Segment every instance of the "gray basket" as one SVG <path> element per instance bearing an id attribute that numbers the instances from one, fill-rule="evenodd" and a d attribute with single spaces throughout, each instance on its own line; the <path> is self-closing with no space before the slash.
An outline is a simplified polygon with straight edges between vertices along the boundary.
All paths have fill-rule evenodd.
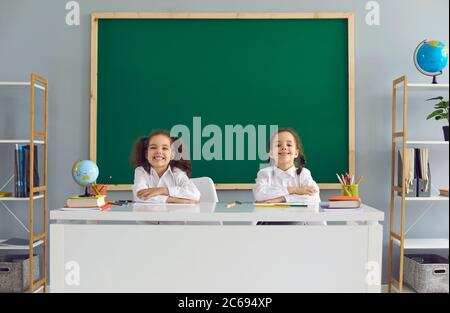
<path id="1" fill-rule="evenodd" d="M 11 255 L 9 256 L 0 256 L 0 292 L 7 293 L 15 293 L 22 292 L 29 288 L 29 255 Z M 38 280 L 40 276 L 40 264 L 38 255 L 33 255 L 33 273 L 34 281 Z"/>
<path id="2" fill-rule="evenodd" d="M 419 293 L 449 293 L 449 264 L 448 259 L 438 255 L 428 254 L 422 254 L 418 255 L 404 255 L 404 281 Z"/>

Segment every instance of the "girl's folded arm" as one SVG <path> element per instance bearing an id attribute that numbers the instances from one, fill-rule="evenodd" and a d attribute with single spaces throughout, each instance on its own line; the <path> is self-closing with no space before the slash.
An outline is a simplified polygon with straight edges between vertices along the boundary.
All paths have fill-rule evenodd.
<path id="1" fill-rule="evenodd" d="M 135 173 L 133 188 L 133 193 L 134 201 L 141 202 L 148 202 L 157 203 L 166 202 L 166 200 L 168 196 L 160 193 L 160 191 L 158 187 L 158 192 L 154 192 L 157 194 L 154 196 L 152 196 L 146 199 L 138 197 L 138 193 L 139 191 L 147 189 L 153 189 L 149 187 L 146 180 L 146 176 L 147 174 L 143 168 L 136 168 Z"/>
<path id="2" fill-rule="evenodd" d="M 169 192 L 169 196 L 175 198 L 181 198 L 194 200 L 198 201 L 200 198 L 200 193 L 195 185 L 183 171 L 175 173 L 175 186 L 168 187 Z"/>
<path id="3" fill-rule="evenodd" d="M 320 190 L 318 185 L 314 180 L 312 177 L 311 173 L 308 169 L 308 171 L 305 171 L 305 174 L 303 178 L 302 182 L 305 186 L 314 187 L 316 191 L 317 192 L 315 192 L 309 196 L 308 195 L 309 199 L 313 199 L 314 201 L 319 202 L 321 201 L 320 196 Z"/>
<path id="4" fill-rule="evenodd" d="M 281 197 L 286 197 L 289 193 L 286 187 L 274 185 L 270 185 L 270 178 L 267 173 L 259 172 L 257 176 L 256 182 L 253 187 L 253 191 L 254 197 L 256 201 L 262 201 L 276 198 Z"/>

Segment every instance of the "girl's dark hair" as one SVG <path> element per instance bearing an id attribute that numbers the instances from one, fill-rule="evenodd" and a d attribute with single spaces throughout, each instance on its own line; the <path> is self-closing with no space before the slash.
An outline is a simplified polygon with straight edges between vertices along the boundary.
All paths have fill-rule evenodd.
<path id="1" fill-rule="evenodd" d="M 294 163 L 297 168 L 297 175 L 301 175 L 300 174 L 306 163 L 306 161 L 303 148 L 300 137 L 299 136 L 293 129 L 289 128 L 279 128 L 276 134 L 274 134 L 270 140 L 269 145 L 270 145 L 269 150 L 271 147 L 274 139 L 276 135 L 283 132 L 287 132 L 291 134 L 294 138 L 296 146 L 296 148 L 300 151 L 296 159 L 295 157 Z"/>
<path id="2" fill-rule="evenodd" d="M 169 132 L 162 130 L 157 130 L 159 131 L 154 131 L 147 136 L 139 138 L 134 145 L 133 151 L 130 160 L 132 164 L 135 168 L 141 166 L 149 173 L 150 173 L 151 166 L 147 159 L 147 152 L 150 141 L 152 137 L 159 135 L 163 135 L 170 139 L 172 151 L 174 158 L 170 161 L 169 166 L 172 168 L 178 168 L 186 173 L 188 177 L 191 177 L 192 171 L 191 161 L 183 158 L 183 146 L 176 137 L 171 137 Z M 176 152 L 172 149 L 176 146 Z"/>

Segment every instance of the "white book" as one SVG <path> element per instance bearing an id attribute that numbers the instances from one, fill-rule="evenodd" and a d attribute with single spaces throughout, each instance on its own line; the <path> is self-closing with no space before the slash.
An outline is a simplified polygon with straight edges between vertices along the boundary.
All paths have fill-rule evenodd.
<path id="1" fill-rule="evenodd" d="M 99 211 L 106 210 L 101 207 L 64 207 L 60 209 L 64 211 Z"/>
<path id="2" fill-rule="evenodd" d="M 358 208 L 361 206 L 361 202 L 359 201 L 354 200 L 351 200 L 347 201 L 329 201 L 328 209 L 329 208 L 334 208 L 338 209 L 340 208 L 344 209 L 351 208 Z"/>

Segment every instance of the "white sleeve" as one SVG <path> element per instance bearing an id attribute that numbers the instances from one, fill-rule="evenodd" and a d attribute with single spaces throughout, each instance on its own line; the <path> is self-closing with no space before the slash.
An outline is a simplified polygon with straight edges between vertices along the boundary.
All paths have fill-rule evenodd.
<path id="1" fill-rule="evenodd" d="M 255 185 L 253 187 L 253 194 L 256 201 L 262 201 L 279 197 L 286 197 L 289 193 L 287 187 L 274 185 L 270 185 L 270 172 L 265 171 L 258 172 Z"/>
<path id="2" fill-rule="evenodd" d="M 310 196 L 307 196 L 310 201 L 320 202 L 321 201 L 320 196 L 320 190 L 318 185 L 313 179 L 310 171 L 308 169 L 304 174 L 300 183 L 301 183 L 301 187 L 306 187 L 306 186 L 310 187 L 314 187 L 317 191 Z"/>
<path id="3" fill-rule="evenodd" d="M 133 200 L 136 202 L 158 203 L 165 203 L 168 197 L 168 196 L 164 195 L 160 195 L 148 198 L 149 199 L 142 199 L 137 196 L 138 191 L 142 190 L 143 189 L 151 188 L 147 183 L 147 182 L 146 178 L 148 174 L 142 167 L 139 167 L 135 169 L 134 183 L 133 186 Z"/>
<path id="4" fill-rule="evenodd" d="M 137 197 L 137 192 L 143 189 L 149 188 L 146 181 L 145 176 L 147 174 L 143 168 L 139 167 L 135 169 L 134 178 L 133 190 L 133 195 L 134 201 L 139 201 L 137 202 L 144 201 L 144 200 Z"/>
<path id="5" fill-rule="evenodd" d="M 320 202 L 320 197 L 318 201 L 317 198 L 315 195 L 304 195 L 290 194 L 286 196 L 285 197 L 287 203 L 306 202 L 306 203 L 311 202 Z"/>
<path id="6" fill-rule="evenodd" d="M 153 203 L 157 204 L 162 203 L 166 203 L 167 201 L 168 196 L 166 195 L 157 195 L 159 196 L 154 196 L 149 198 L 145 200 L 138 198 L 138 202 Z"/>
<path id="7" fill-rule="evenodd" d="M 169 195 L 172 197 L 195 200 L 198 201 L 200 198 L 200 193 L 195 185 L 184 172 L 180 171 L 175 174 L 175 186 L 168 187 Z"/>

